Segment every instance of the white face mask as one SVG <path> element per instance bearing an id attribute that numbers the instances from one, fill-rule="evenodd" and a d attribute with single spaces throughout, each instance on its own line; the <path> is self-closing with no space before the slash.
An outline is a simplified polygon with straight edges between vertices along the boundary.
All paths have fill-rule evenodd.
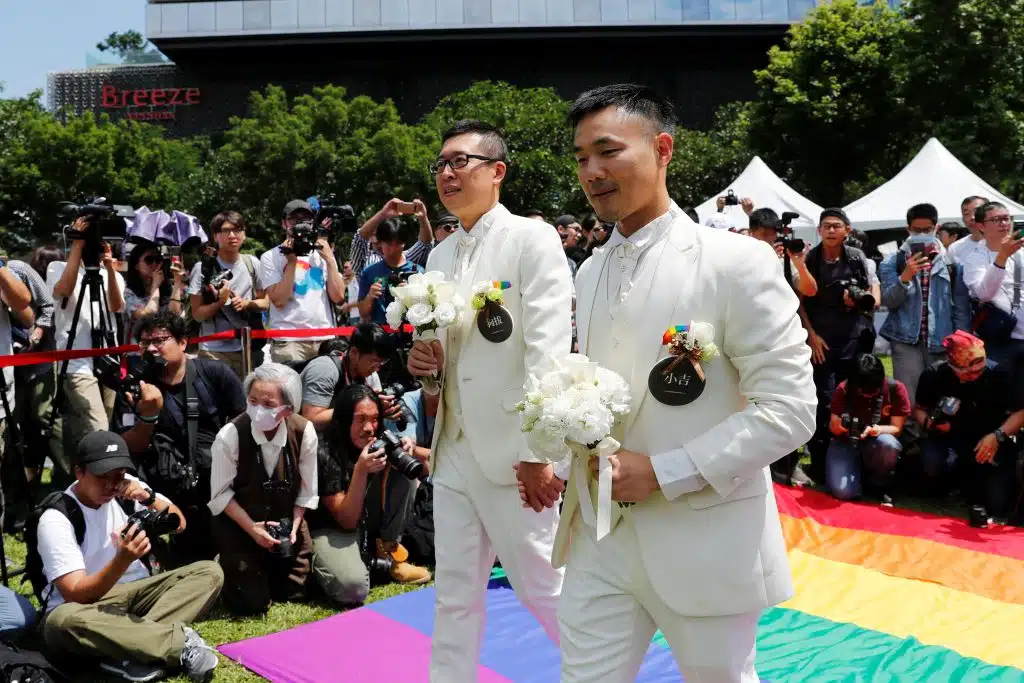
<path id="1" fill-rule="evenodd" d="M 268 408 L 261 405 L 248 404 L 246 412 L 255 428 L 261 431 L 269 431 L 275 428 L 280 421 L 280 414 L 284 411 L 286 407 Z"/>

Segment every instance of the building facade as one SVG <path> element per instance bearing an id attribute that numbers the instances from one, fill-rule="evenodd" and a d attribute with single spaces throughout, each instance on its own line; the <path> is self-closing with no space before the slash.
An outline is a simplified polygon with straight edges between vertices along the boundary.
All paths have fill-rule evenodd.
<path id="1" fill-rule="evenodd" d="M 754 97 L 753 71 L 767 64 L 767 49 L 781 41 L 787 28 L 813 8 L 815 0 L 188 0 L 149 0 L 146 9 L 147 38 L 174 62 L 170 65 L 114 67 L 51 75 L 50 105 L 162 123 L 175 135 L 215 134 L 227 126 L 232 115 L 245 115 L 249 93 L 274 83 L 297 95 L 325 82 L 345 86 L 351 95 L 365 94 L 379 100 L 392 99 L 405 119 L 413 122 L 434 107 L 440 98 L 480 80 L 503 80 L 519 86 L 549 86 L 568 99 L 591 86 L 624 81 L 647 83 L 673 99 L 685 126 L 706 127 L 721 104 Z"/>

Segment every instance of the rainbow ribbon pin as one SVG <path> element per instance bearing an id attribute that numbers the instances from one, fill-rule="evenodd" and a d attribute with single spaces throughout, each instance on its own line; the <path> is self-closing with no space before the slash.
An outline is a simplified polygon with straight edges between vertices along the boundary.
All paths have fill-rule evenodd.
<path id="1" fill-rule="evenodd" d="M 662 343 L 666 346 L 671 344 L 675 337 L 679 334 L 687 331 L 688 326 L 684 325 L 676 325 L 668 328 L 663 335 Z"/>
<path id="2" fill-rule="evenodd" d="M 511 288 L 511 283 L 508 281 L 492 281 L 493 288 L 502 290 L 503 291 Z"/>

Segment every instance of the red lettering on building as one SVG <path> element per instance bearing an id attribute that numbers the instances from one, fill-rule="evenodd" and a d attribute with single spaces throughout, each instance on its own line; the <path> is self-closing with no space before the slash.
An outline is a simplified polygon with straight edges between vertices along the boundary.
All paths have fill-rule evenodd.
<path id="1" fill-rule="evenodd" d="M 118 94 L 116 89 L 114 86 L 106 85 L 102 87 L 101 95 L 102 99 L 101 106 L 105 108 L 116 107 L 118 100 Z"/>
<path id="2" fill-rule="evenodd" d="M 151 95 L 151 101 L 154 106 L 166 106 L 167 102 L 166 98 L 167 94 L 164 89 L 153 89 Z"/>
<path id="3" fill-rule="evenodd" d="M 101 107 L 105 109 L 117 109 L 133 107 L 170 107 L 199 105 L 201 100 L 201 88 L 175 88 L 129 89 L 119 90 L 113 85 L 104 85 L 101 89 Z M 173 112 L 148 112 L 150 114 L 171 114 L 167 116 L 145 116 L 146 119 L 154 118 L 158 119 L 173 118 Z M 147 112 L 131 112 L 134 116 L 128 118 L 144 118 L 140 115 Z"/>

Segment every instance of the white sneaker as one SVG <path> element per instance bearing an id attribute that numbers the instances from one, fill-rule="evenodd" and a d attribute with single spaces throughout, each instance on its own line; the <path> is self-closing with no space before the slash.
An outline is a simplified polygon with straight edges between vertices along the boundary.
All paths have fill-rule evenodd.
<path id="1" fill-rule="evenodd" d="M 184 626 L 185 644 L 181 654 L 181 663 L 185 672 L 194 683 L 205 683 L 212 679 L 213 672 L 219 662 L 215 650 L 207 644 L 199 634 L 194 629 Z"/>
<path id="2" fill-rule="evenodd" d="M 157 680 L 166 676 L 166 670 L 158 665 L 137 663 L 126 660 L 119 662 L 100 662 L 100 668 L 105 671 L 124 680 L 136 683 L 147 683 Z"/>

